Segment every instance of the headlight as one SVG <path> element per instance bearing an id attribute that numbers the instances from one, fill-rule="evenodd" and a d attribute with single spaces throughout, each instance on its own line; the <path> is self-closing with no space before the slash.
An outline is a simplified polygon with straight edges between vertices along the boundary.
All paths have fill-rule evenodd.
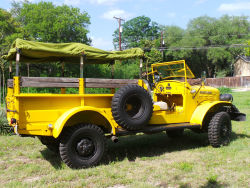
<path id="1" fill-rule="evenodd" d="M 220 96 L 220 100 L 223 101 L 229 101 L 233 102 L 233 96 L 230 94 L 221 94 Z"/>

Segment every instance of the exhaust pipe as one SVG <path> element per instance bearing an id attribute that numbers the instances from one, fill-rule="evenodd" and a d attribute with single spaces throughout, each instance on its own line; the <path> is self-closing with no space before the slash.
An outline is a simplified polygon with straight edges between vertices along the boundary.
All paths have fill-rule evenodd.
<path id="1" fill-rule="evenodd" d="M 112 142 L 117 143 L 119 141 L 117 136 L 112 136 L 111 138 Z"/>

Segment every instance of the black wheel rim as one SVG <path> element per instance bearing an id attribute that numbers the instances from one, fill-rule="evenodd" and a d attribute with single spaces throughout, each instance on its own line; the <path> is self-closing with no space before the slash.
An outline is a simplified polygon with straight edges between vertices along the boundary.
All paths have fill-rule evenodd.
<path id="1" fill-rule="evenodd" d="M 143 114 L 145 106 L 142 102 L 142 101 L 138 95 L 137 94 L 133 94 L 128 97 L 127 98 L 124 103 L 123 107 L 124 111 L 130 118 L 135 119 L 140 118 Z"/>
<path id="2" fill-rule="evenodd" d="M 90 136 L 84 135 L 80 135 L 74 140 L 73 144 L 73 147 L 72 147 L 74 154 L 75 152 L 77 156 L 83 160 L 87 160 L 91 158 L 96 154 L 97 148 L 97 144 L 94 139 Z"/>
<path id="3" fill-rule="evenodd" d="M 77 144 L 77 145 L 76 149 L 79 155 L 83 157 L 88 157 L 92 155 L 94 151 L 95 147 L 94 148 L 94 143 L 92 142 L 93 141 L 87 138 L 84 138 L 80 140 Z"/>

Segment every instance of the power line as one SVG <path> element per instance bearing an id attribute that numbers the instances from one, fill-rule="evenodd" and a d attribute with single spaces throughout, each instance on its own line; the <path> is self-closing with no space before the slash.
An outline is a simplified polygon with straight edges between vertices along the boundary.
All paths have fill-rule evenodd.
<path id="1" fill-rule="evenodd" d="M 243 34 L 232 34 L 226 35 L 228 34 L 222 35 L 200 35 L 186 36 L 180 36 L 182 37 L 176 36 L 171 36 L 168 38 L 199 38 L 214 37 L 220 37 L 225 36 L 223 37 L 227 36 L 225 37 L 241 36 L 245 36 L 250 35 L 250 34 L 246 33 L 241 33 Z M 163 38 L 167 38 L 169 37 L 164 37 L 163 35 Z"/>
<path id="2" fill-rule="evenodd" d="M 186 38 L 198 38 L 213 37 L 220 37 L 227 36 L 225 37 L 241 36 L 247 36 L 249 35 L 250 37 L 250 33 L 243 33 L 239 34 L 232 34 L 216 35 L 200 35 L 184 36 L 185 35 L 181 36 L 169 36 L 169 35 L 165 37 L 163 34 L 163 39 L 170 38 L 183 38 L 181 39 Z M 143 36 L 142 39 L 150 37 L 160 37 L 161 35 L 161 33 L 156 33 L 158 34 L 152 35 Z M 125 36 L 132 37 L 136 37 L 133 35 L 127 35 Z"/>
<path id="3" fill-rule="evenodd" d="M 230 45 L 226 45 L 216 46 L 211 45 L 211 46 L 195 47 L 181 47 L 167 48 L 165 47 L 161 48 L 157 48 L 160 50 L 167 51 L 171 51 L 186 50 L 195 50 L 206 49 L 221 48 L 235 48 L 250 47 L 250 45 L 238 44 L 234 44 Z"/>

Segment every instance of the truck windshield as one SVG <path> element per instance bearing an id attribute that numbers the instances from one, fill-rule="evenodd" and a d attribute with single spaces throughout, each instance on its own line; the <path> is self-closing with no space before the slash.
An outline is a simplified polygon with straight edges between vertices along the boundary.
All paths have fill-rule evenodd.
<path id="1" fill-rule="evenodd" d="M 156 72 L 160 75 L 161 79 L 168 79 L 172 78 L 185 77 L 185 68 L 184 63 L 179 63 L 175 64 L 166 64 L 160 65 L 153 67 L 154 70 L 152 71 Z M 187 78 L 194 78 L 194 76 L 192 72 L 191 71 L 188 66 L 186 66 L 186 70 Z"/>

